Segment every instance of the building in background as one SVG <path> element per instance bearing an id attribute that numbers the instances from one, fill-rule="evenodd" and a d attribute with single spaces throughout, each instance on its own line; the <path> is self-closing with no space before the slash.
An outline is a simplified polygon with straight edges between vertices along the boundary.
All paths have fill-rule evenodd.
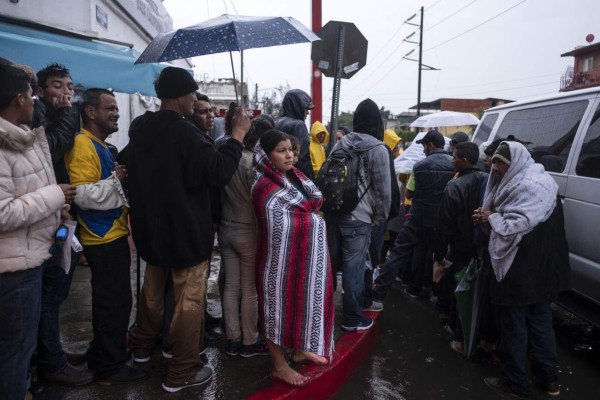
<path id="1" fill-rule="evenodd" d="M 586 46 L 579 46 L 567 53 L 561 54 L 561 58 L 570 56 L 574 57 L 574 66 L 568 68 L 564 76 L 561 77 L 561 84 L 560 91 L 563 92 L 592 87 L 600 86 L 600 42 Z"/>
<path id="2" fill-rule="evenodd" d="M 121 150 L 128 141 L 129 122 L 147 110 L 156 110 L 160 104 L 151 85 L 164 66 L 152 65 L 137 66 L 128 82 L 120 82 L 128 90 L 120 90 L 116 82 L 132 72 L 131 60 L 137 56 L 158 33 L 173 30 L 173 21 L 160 0 L 5 0 L 0 3 L 0 54 L 18 63 L 30 65 L 37 71 L 49 63 L 62 61 L 72 72 L 74 82 L 80 89 L 95 86 L 115 89 L 121 117 L 119 128 L 108 140 Z M 188 60 L 177 60 L 171 64 L 189 69 L 193 66 Z M 86 61 L 92 65 L 108 65 L 99 71 L 81 67 Z M 120 63 L 111 63 L 111 58 L 119 59 Z M 99 79 L 104 74 L 104 80 Z"/>

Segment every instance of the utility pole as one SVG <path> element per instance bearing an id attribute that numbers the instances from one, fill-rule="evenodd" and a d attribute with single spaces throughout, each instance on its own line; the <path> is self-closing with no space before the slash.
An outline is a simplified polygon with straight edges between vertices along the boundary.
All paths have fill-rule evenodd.
<path id="1" fill-rule="evenodd" d="M 419 56 L 418 61 L 407 57 L 410 55 L 416 50 L 413 49 L 402 58 L 411 61 L 418 62 L 418 81 L 417 104 L 417 119 L 421 114 L 421 94 L 422 72 L 424 70 L 440 70 L 440 69 L 429 66 L 422 63 L 423 37 L 424 13 L 424 7 L 420 7 L 420 24 L 416 24 L 409 22 L 418 15 L 416 13 L 404 22 L 408 25 L 419 27 L 419 42 L 408 40 L 417 32 L 414 32 L 405 38 L 403 41 L 410 43 L 417 44 L 419 48 Z"/>
<path id="2" fill-rule="evenodd" d="M 316 121 L 323 121 L 322 116 L 322 74 L 317 65 L 311 62 L 312 73 L 311 80 L 311 95 L 314 107 L 310 114 L 311 116 L 311 126 Z M 316 33 L 322 28 L 322 0 L 312 0 L 312 31 Z"/>

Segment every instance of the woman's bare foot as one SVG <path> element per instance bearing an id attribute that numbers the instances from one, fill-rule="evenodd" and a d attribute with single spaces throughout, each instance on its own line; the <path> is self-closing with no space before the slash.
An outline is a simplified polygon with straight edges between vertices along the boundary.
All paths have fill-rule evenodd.
<path id="1" fill-rule="evenodd" d="M 301 351 L 294 351 L 290 357 L 292 362 L 302 364 L 307 364 L 311 365 L 324 366 L 329 364 L 329 360 L 327 357 L 321 356 L 311 352 Z"/>
<path id="2" fill-rule="evenodd" d="M 305 386 L 308 382 L 308 378 L 288 366 L 273 370 L 270 375 L 270 379 L 284 383 L 285 383 L 291 386 L 298 387 Z"/>

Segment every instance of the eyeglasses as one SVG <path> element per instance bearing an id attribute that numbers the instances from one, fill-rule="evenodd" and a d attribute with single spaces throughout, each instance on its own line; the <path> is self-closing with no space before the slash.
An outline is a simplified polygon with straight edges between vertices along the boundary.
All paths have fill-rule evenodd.
<path id="1" fill-rule="evenodd" d="M 211 113 L 212 113 L 212 109 L 208 108 L 203 108 L 199 109 L 194 109 L 194 112 L 199 114 L 201 115 L 205 115 Z"/>

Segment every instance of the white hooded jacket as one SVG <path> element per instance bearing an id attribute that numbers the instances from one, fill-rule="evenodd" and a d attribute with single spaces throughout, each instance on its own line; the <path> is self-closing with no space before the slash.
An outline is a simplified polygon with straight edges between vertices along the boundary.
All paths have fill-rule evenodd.
<path id="1" fill-rule="evenodd" d="M 18 127 L 0 117 L 0 273 L 19 271 L 36 267 L 51 256 L 49 252 L 56 231 L 60 223 L 60 211 L 65 202 L 63 191 L 56 183 L 49 150 L 43 127 L 32 130 L 24 126 Z"/>

